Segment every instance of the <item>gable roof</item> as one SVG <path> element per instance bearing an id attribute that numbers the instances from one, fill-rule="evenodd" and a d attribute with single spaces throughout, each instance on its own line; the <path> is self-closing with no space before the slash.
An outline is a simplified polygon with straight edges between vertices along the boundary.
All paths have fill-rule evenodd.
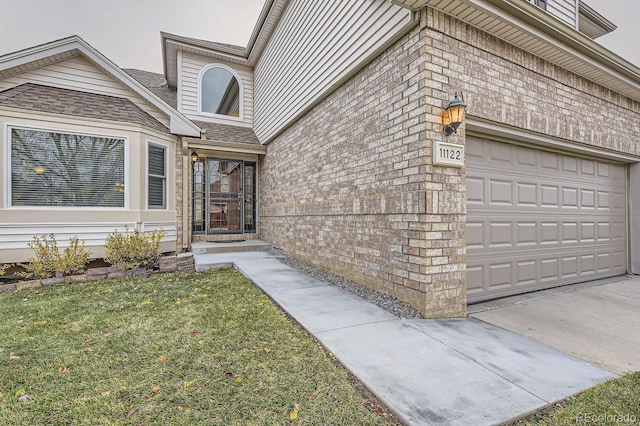
<path id="1" fill-rule="evenodd" d="M 0 106 L 59 114 L 140 124 L 165 133 L 170 132 L 165 126 L 129 100 L 124 98 L 90 93 L 30 83 L 26 83 L 0 92 Z"/>
<path id="2" fill-rule="evenodd" d="M 169 87 L 163 74 L 135 69 L 124 69 L 124 71 L 150 90 L 157 96 L 173 108 L 177 110 L 177 90 Z"/>
<path id="3" fill-rule="evenodd" d="M 196 137 L 200 137 L 200 129 L 192 122 L 149 89 L 125 72 L 78 36 L 70 37 L 0 56 L 0 78 L 4 78 L 65 60 L 79 55 L 83 56 L 134 92 L 142 97 L 169 117 L 170 121 L 170 131 L 175 134 Z"/>
<path id="4" fill-rule="evenodd" d="M 415 12 L 427 6 L 443 12 L 536 55 L 548 61 L 634 100 L 640 101 L 640 68 L 602 46 L 588 36 L 571 27 L 551 14 L 526 1 L 518 0 L 389 0 L 394 4 Z M 244 51 L 215 43 L 181 37 L 162 33 L 165 74 L 171 86 L 177 79 L 176 51 L 180 49 L 191 50 L 196 53 L 253 67 L 257 64 L 286 9 L 291 0 L 266 0 L 250 40 Z M 607 27 L 608 23 L 603 21 L 600 26 Z M 614 29 L 612 23 L 607 28 Z"/>

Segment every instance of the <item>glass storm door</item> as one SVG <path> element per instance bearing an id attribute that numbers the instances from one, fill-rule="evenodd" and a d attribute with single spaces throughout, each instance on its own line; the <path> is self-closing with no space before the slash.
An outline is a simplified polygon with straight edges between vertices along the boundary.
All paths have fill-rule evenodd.
<path id="1" fill-rule="evenodd" d="M 209 171 L 208 182 L 209 196 L 208 229 L 212 232 L 242 232 L 242 162 L 238 161 L 216 160 L 209 160 Z"/>
<path id="2" fill-rule="evenodd" d="M 198 233 L 232 233 L 255 232 L 255 163 L 235 160 L 202 159 L 193 164 L 193 170 L 193 232 Z"/>

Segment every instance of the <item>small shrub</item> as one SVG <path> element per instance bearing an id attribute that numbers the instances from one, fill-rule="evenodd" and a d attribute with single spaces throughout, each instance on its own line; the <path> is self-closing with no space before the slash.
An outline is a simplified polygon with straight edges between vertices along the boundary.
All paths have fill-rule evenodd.
<path id="1" fill-rule="evenodd" d="M 4 275 L 5 275 L 6 271 L 13 265 L 11 264 L 0 264 L 0 277 Z"/>
<path id="2" fill-rule="evenodd" d="M 137 230 L 130 232 L 127 226 L 124 232 L 114 231 L 107 239 L 105 253 L 105 261 L 115 266 L 121 266 L 127 269 L 132 269 L 140 267 L 148 267 L 154 265 L 160 257 L 160 243 L 164 235 L 164 231 L 155 231 L 147 233 L 143 233 Z"/>
<path id="3" fill-rule="evenodd" d="M 37 278 L 41 279 L 76 274 L 84 270 L 89 258 L 89 252 L 86 248 L 84 241 L 80 241 L 77 236 L 70 239 L 69 246 L 64 249 L 61 253 L 53 233 L 48 235 L 34 236 L 32 241 L 27 245 L 34 253 L 28 264 L 24 265 L 26 272 L 21 274 L 24 276 Z"/>

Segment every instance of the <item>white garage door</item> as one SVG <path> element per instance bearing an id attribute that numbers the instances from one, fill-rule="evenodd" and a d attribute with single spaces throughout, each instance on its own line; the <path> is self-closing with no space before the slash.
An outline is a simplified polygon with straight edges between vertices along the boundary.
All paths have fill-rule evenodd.
<path id="1" fill-rule="evenodd" d="M 626 166 L 494 141 L 468 137 L 466 150 L 467 174 L 467 293 L 469 302 L 485 300 L 497 297 L 622 274 L 626 274 Z"/>

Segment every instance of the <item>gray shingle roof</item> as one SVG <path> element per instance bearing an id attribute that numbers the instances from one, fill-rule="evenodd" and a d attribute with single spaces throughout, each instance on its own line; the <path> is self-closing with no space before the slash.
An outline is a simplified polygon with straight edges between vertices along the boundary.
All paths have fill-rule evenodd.
<path id="1" fill-rule="evenodd" d="M 208 140 L 214 140 L 226 142 L 231 142 L 251 144 L 260 144 L 260 143 L 252 128 L 236 126 L 225 125 L 214 123 L 191 120 L 191 121 L 202 129 L 206 129 L 206 136 Z"/>
<path id="2" fill-rule="evenodd" d="M 173 108 L 177 110 L 177 90 L 169 87 L 163 74 L 135 69 L 122 69 L 128 74 L 140 83 L 147 88 Z"/>
<path id="3" fill-rule="evenodd" d="M 207 139 L 227 142 L 231 142 L 253 144 L 260 144 L 259 140 L 251 128 L 219 124 L 200 121 L 192 120 L 193 123 L 202 129 L 206 129 L 207 133 Z M 151 72 L 133 69 L 124 69 L 127 73 L 162 99 L 174 108 L 177 108 L 177 91 L 168 87 L 164 75 Z"/>
<path id="4" fill-rule="evenodd" d="M 162 132 L 170 131 L 162 124 L 129 100 L 124 98 L 89 93 L 29 83 L 26 83 L 0 92 L 0 106 L 4 106 L 35 111 L 76 116 L 89 118 L 102 119 L 143 125 Z"/>

